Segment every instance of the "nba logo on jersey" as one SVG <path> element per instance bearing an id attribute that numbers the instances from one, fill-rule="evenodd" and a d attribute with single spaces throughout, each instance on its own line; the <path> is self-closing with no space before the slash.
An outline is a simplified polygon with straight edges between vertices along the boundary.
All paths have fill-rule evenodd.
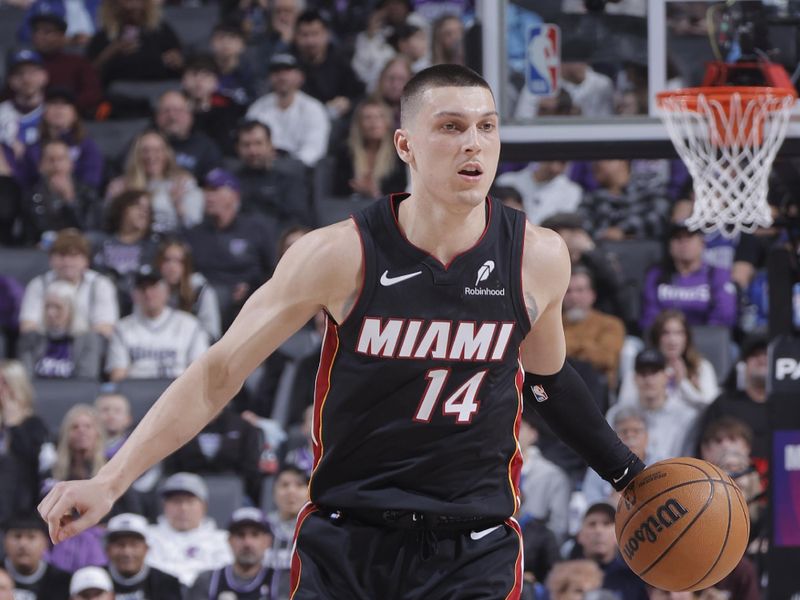
<path id="1" fill-rule="evenodd" d="M 539 96 L 550 96 L 555 94 L 559 87 L 560 65 L 560 30 L 558 26 L 550 24 L 542 24 L 529 28 L 527 38 L 526 67 L 525 71 L 527 88 L 530 93 Z"/>
<path id="2" fill-rule="evenodd" d="M 542 385 L 537 384 L 531 387 L 532 392 L 536 401 L 541 403 L 545 401 L 549 398 Z"/>

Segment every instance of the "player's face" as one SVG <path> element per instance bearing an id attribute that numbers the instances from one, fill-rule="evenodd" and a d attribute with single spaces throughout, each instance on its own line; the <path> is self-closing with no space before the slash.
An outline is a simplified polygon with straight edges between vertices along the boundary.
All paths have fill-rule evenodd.
<path id="1" fill-rule="evenodd" d="M 106 546 L 106 552 L 110 561 L 119 572 L 124 576 L 129 577 L 140 572 L 143 567 L 148 548 L 144 539 L 137 535 L 120 535 L 113 538 Z"/>
<path id="2" fill-rule="evenodd" d="M 245 568 L 249 568 L 262 563 L 267 549 L 271 547 L 272 543 L 272 536 L 266 532 L 259 528 L 251 525 L 245 525 L 232 530 L 229 536 L 229 543 L 237 564 Z"/>
<path id="3" fill-rule="evenodd" d="M 687 339 L 687 335 L 684 327 L 680 320 L 676 319 L 670 319 L 665 322 L 659 341 L 659 349 L 667 360 L 676 359 L 682 355 L 686 347 Z"/>
<path id="4" fill-rule="evenodd" d="M 419 99 L 416 114 L 412 115 L 406 131 L 408 152 L 403 156 L 411 168 L 413 194 L 451 205 L 477 206 L 483 202 L 495 175 L 499 158 L 500 144 L 497 114 L 493 97 L 489 89 L 477 87 L 441 87 L 424 90 Z"/>
<path id="5" fill-rule="evenodd" d="M 24 574 L 29 574 L 37 568 L 47 547 L 47 539 L 42 531 L 32 529 L 10 529 L 4 537 L 5 554 L 16 570 L 20 571 Z"/>

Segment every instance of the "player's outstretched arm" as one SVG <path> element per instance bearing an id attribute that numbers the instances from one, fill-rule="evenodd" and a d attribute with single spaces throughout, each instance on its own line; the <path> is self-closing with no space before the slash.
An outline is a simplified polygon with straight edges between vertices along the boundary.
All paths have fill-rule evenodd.
<path id="1" fill-rule="evenodd" d="M 120 450 L 91 480 L 58 483 L 39 505 L 39 512 L 48 524 L 51 538 L 56 543 L 76 534 L 98 522 L 130 485 L 146 470 L 193 438 L 224 406 L 239 390 L 247 376 L 284 341 L 324 307 L 336 317 L 340 316 L 360 284 L 360 245 L 352 222 L 344 222 L 306 235 L 293 245 L 276 268 L 273 278 L 254 293 L 224 336 L 172 383 L 148 412 Z"/>
<path id="2" fill-rule="evenodd" d="M 570 262 L 566 246 L 561 238 L 552 231 L 529 227 L 526 238 L 523 272 L 523 287 L 529 314 L 536 313 L 538 318 L 521 346 L 521 358 L 526 374 L 525 383 L 532 391 L 535 408 L 552 430 L 606 480 L 619 490 L 623 489 L 645 465 L 622 442 L 604 418 L 586 385 L 574 369 L 565 360 L 566 349 L 561 314 L 563 298 L 570 278 Z"/>

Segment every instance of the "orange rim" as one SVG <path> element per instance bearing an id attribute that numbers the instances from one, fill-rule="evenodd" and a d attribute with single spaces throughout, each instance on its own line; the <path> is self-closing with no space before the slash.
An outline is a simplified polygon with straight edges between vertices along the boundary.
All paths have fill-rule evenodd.
<path id="1" fill-rule="evenodd" d="M 734 94 L 738 94 L 742 101 L 749 101 L 759 99 L 766 99 L 783 100 L 787 98 L 797 99 L 797 92 L 793 89 L 756 86 L 709 86 L 701 87 L 685 88 L 661 92 L 656 95 L 658 108 L 668 111 L 685 110 L 695 111 L 697 107 L 698 96 L 702 94 L 706 99 L 719 101 L 724 107 Z M 783 107 L 777 102 L 774 107 L 769 105 L 768 110 L 779 110 Z M 679 107 L 664 102 L 668 100 L 676 100 L 680 102 Z"/>

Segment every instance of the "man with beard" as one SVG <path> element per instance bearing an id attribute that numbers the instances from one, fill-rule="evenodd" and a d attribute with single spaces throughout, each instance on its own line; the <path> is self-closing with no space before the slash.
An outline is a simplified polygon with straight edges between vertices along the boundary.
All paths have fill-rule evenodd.
<path id="1" fill-rule="evenodd" d="M 214 600 L 226 598 L 233 593 L 238 600 L 268 600 L 271 596 L 273 571 L 265 565 L 265 557 L 267 550 L 271 547 L 273 538 L 270 527 L 265 516 L 259 509 L 248 507 L 236 510 L 231 517 L 228 540 L 234 557 L 234 563 L 226 567 L 201 573 L 192 587 L 187 600 Z"/>
<path id="2" fill-rule="evenodd" d="M 112 518 L 108 524 L 106 538 L 106 553 L 109 559 L 108 570 L 112 580 L 117 600 L 181 600 L 181 589 L 178 579 L 145 564 L 145 558 L 148 551 L 147 536 L 148 523 L 144 517 L 130 513 L 123 513 Z"/>

